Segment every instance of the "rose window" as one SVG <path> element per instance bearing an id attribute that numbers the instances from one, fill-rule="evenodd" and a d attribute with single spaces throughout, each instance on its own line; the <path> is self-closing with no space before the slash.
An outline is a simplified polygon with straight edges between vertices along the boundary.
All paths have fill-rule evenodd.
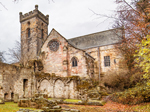
<path id="1" fill-rule="evenodd" d="M 59 42 L 55 40 L 51 40 L 49 43 L 49 47 L 51 51 L 57 51 L 59 47 Z"/>

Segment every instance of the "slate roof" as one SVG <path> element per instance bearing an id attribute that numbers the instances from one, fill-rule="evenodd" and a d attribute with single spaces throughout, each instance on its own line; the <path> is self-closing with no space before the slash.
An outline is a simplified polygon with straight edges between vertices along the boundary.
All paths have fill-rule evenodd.
<path id="1" fill-rule="evenodd" d="M 74 38 L 68 39 L 69 43 L 70 43 L 74 46 L 80 49 L 85 49 L 92 48 L 100 46 L 104 46 L 118 43 L 122 40 L 121 39 L 122 34 L 123 34 L 121 29 L 110 29 L 112 30 L 108 30 L 100 32 L 95 33 L 82 36 Z"/>

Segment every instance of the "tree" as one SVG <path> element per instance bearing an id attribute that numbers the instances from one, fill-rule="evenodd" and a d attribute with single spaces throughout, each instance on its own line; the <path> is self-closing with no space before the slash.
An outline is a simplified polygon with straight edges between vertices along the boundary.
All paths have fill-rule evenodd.
<path id="1" fill-rule="evenodd" d="M 147 80 L 147 84 L 150 88 L 150 35 L 146 36 L 142 41 L 141 44 L 138 45 L 138 49 L 139 48 L 136 52 L 137 52 L 137 55 L 135 55 L 136 59 L 137 65 L 138 66 L 142 68 L 143 72 L 144 73 L 143 78 Z"/>
<path id="2" fill-rule="evenodd" d="M 150 16 L 149 14 L 150 12 L 149 7 L 150 9 L 150 4 L 149 0 L 133 0 L 130 2 L 125 1 L 127 0 L 115 0 L 115 2 L 118 6 L 116 10 L 114 15 L 110 16 L 108 15 L 98 14 L 93 11 L 93 13 L 101 17 L 105 17 L 107 19 L 109 18 L 114 19 L 114 23 L 112 27 L 115 28 L 120 28 L 123 30 L 123 34 L 120 38 L 122 39 L 121 43 L 116 46 L 116 48 L 120 50 L 124 56 L 125 57 L 125 61 L 130 71 L 135 71 L 134 65 L 135 64 L 134 61 L 135 57 L 134 56 L 135 52 L 138 48 L 137 49 L 137 44 L 141 43 L 141 42 L 144 36 L 145 38 L 149 32 L 150 29 L 149 24 L 150 20 Z"/>
<path id="3" fill-rule="evenodd" d="M 125 35 L 122 36 L 122 43 L 118 46 L 117 47 L 122 53 L 123 55 L 124 53 L 126 63 L 127 63 L 129 70 L 134 73 L 135 72 L 140 71 L 140 69 L 134 66 L 135 64 L 135 59 L 134 55 L 136 50 L 138 49 L 137 44 L 140 44 L 144 37 L 149 34 L 150 26 L 149 28 L 150 22 L 150 9 L 149 11 L 150 6 L 150 2 L 147 0 L 134 0 L 131 2 L 130 3 L 125 0 L 116 0 L 117 5 L 118 3 L 118 8 L 114 17 L 113 15 L 114 20 L 115 18 L 115 23 L 113 27 L 122 27 L 124 31 Z"/>
<path id="4" fill-rule="evenodd" d="M 26 66 L 27 65 L 30 60 L 31 62 L 31 58 L 33 54 L 33 49 L 32 48 L 34 47 L 33 43 L 38 41 L 36 40 L 37 41 L 33 41 L 30 43 L 30 47 L 31 51 L 29 53 L 27 50 L 27 46 L 23 48 L 21 48 L 21 43 L 18 41 L 15 42 L 15 47 L 14 48 L 10 48 L 8 49 L 9 51 L 8 55 L 11 57 L 10 60 L 9 64 L 10 63 L 18 63 L 22 65 L 22 66 Z M 24 50 L 26 50 L 26 53 L 25 51 L 23 55 L 22 51 Z"/>
<path id="5" fill-rule="evenodd" d="M 16 63 L 21 61 L 21 43 L 18 41 L 15 42 L 15 47 L 14 48 L 10 48 L 8 49 L 9 51 L 8 55 L 11 56 L 10 61 L 12 63 Z"/>
<path id="6" fill-rule="evenodd" d="M 4 56 L 4 52 L 2 51 L 0 51 L 0 62 L 4 62 L 5 60 Z"/>

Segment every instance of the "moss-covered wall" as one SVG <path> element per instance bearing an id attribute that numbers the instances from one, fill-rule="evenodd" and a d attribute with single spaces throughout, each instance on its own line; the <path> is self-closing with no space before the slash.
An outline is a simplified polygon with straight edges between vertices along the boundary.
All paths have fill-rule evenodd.
<path id="1" fill-rule="evenodd" d="M 22 68 L 18 66 L 12 65 L 1 63 L 0 66 L 0 74 L 1 82 L 0 80 L 1 84 L 0 82 L 1 87 L 0 92 L 0 97 L 7 97 L 4 99 L 10 100 L 12 99 L 14 94 L 19 94 L 19 97 L 24 97 L 22 96 L 29 97 L 34 93 L 33 90 L 32 84 L 34 79 L 33 78 L 33 70 L 28 68 Z M 25 88 L 25 90 L 23 90 L 23 80 L 25 79 L 27 80 L 27 84 Z"/>

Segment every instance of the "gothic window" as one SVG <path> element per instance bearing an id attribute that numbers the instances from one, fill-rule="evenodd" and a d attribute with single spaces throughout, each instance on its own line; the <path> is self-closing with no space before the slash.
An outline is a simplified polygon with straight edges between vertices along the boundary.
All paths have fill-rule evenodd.
<path id="1" fill-rule="evenodd" d="M 77 65 L 77 60 L 74 56 L 72 59 L 72 67 L 76 67 Z"/>
<path id="2" fill-rule="evenodd" d="M 106 67 L 110 66 L 110 56 L 104 56 L 104 66 Z"/>
<path id="3" fill-rule="evenodd" d="M 51 51 L 57 51 L 59 48 L 59 42 L 56 40 L 51 40 L 48 44 L 49 47 Z"/>

